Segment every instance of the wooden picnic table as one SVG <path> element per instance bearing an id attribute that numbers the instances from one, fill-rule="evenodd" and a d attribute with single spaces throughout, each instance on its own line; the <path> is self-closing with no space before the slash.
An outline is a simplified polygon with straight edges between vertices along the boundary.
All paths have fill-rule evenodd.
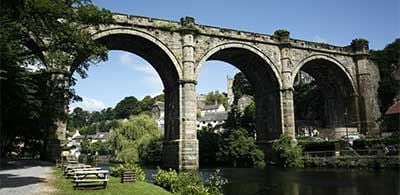
<path id="1" fill-rule="evenodd" d="M 91 168 L 91 167 L 90 165 L 82 164 L 72 164 L 74 165 L 69 165 L 65 167 L 64 171 L 64 175 L 65 175 L 73 169 L 86 168 Z"/>
<path id="2" fill-rule="evenodd" d="M 76 171 L 94 171 L 101 170 L 101 168 L 99 167 L 76 167 L 78 168 L 74 168 L 68 169 L 66 173 L 65 174 L 66 178 L 70 177 L 68 176 L 73 176 Z"/>
<path id="3" fill-rule="evenodd" d="M 88 170 L 90 171 L 84 170 L 79 170 L 74 172 L 74 179 L 73 181 L 74 185 L 74 189 L 76 189 L 80 186 L 78 185 L 83 183 L 90 184 L 94 184 L 101 183 L 105 189 L 106 188 L 107 188 L 108 177 L 109 171 L 107 170 Z"/>

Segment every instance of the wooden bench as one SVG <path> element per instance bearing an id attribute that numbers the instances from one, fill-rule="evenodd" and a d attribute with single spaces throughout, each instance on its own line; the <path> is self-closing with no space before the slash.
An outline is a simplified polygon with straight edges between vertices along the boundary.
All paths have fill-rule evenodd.
<path id="1" fill-rule="evenodd" d="M 74 190 L 79 188 L 80 187 L 84 187 L 88 186 L 86 185 L 83 186 L 78 184 L 92 184 L 90 185 L 97 184 L 101 184 L 106 190 L 107 186 L 107 182 L 109 181 L 108 177 L 108 173 L 110 173 L 106 170 L 93 170 L 91 171 L 75 171 L 74 173 L 74 177 L 73 181 L 74 185 Z"/>

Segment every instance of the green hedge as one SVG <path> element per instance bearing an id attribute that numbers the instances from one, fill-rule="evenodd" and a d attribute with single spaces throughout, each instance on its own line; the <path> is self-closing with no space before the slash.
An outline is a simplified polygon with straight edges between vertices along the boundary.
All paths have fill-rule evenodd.
<path id="1" fill-rule="evenodd" d="M 350 158 L 344 157 L 330 158 L 326 158 L 320 157 L 322 158 L 304 158 L 304 166 L 307 167 L 318 167 L 341 168 L 400 168 L 400 161 L 399 159 L 394 157 L 364 158 Z"/>
<path id="2" fill-rule="evenodd" d="M 303 140 L 299 140 L 298 144 L 302 147 L 304 152 L 319 151 L 334 151 L 335 149 L 335 145 L 337 145 L 341 148 L 343 148 L 346 144 L 347 143 L 343 140 L 322 141 L 315 141 Z"/>
<path id="3" fill-rule="evenodd" d="M 398 136 L 393 136 L 385 138 L 368 139 L 364 139 L 354 140 L 353 143 L 353 148 L 358 149 L 363 149 L 380 147 L 385 146 L 394 146 L 399 149 L 400 149 L 400 137 Z"/>

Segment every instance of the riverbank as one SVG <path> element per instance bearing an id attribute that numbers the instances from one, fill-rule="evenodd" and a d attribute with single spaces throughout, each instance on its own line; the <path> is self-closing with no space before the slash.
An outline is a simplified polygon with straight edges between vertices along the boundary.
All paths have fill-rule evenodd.
<path id="1" fill-rule="evenodd" d="M 308 157 L 303 158 L 304 163 L 304 167 L 312 168 L 315 167 L 341 168 L 396 168 L 400 168 L 400 157 L 398 156 L 368 157 L 364 157 L 356 156 L 352 157 L 346 156 L 340 156 L 338 157 L 314 157 L 306 158 Z"/>
<path id="2" fill-rule="evenodd" d="M 106 189 L 90 190 L 74 190 L 73 185 L 70 179 L 65 179 L 61 170 L 57 168 L 54 168 L 52 173 L 55 178 L 54 183 L 50 183 L 49 185 L 53 186 L 57 191 L 53 194 L 58 195 L 79 195 L 83 194 L 88 195 L 126 195 L 130 194 L 151 195 L 173 195 L 162 188 L 152 184 L 144 182 L 137 182 L 129 184 L 124 184 L 120 183 L 120 178 L 110 176 L 109 179 L 110 179 Z"/>

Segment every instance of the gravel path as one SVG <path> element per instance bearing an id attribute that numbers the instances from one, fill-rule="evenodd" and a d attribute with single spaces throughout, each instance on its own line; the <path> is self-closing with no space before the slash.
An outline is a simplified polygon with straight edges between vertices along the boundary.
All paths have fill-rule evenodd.
<path id="1" fill-rule="evenodd" d="M 7 167 L 1 167 L 5 170 L 0 170 L 0 195 L 23 195 L 42 194 L 41 188 L 43 188 L 47 182 L 52 170 L 53 165 L 37 161 L 25 160 L 27 161 L 9 161 Z"/>

